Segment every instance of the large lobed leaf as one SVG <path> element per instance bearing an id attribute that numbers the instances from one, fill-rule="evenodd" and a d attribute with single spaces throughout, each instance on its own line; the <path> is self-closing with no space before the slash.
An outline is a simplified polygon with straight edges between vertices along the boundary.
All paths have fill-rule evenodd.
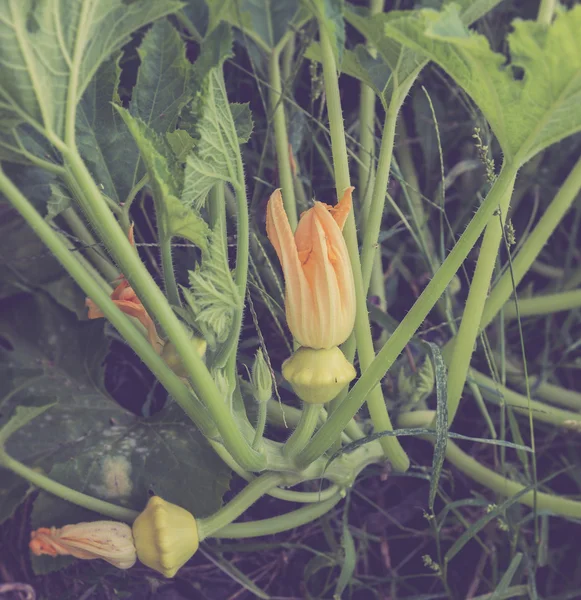
<path id="1" fill-rule="evenodd" d="M 581 129 L 581 6 L 560 13 L 550 27 L 532 21 L 514 20 L 514 31 L 508 36 L 511 64 L 507 66 L 505 56 L 492 51 L 486 38 L 468 30 L 462 21 L 455 5 L 450 5 L 441 13 L 431 10 L 426 10 L 395 14 L 385 24 L 385 32 L 389 38 L 401 43 L 435 61 L 469 94 L 488 120 L 508 160 L 513 159 L 521 165 L 544 148 Z M 524 75 L 515 72 L 514 67 L 523 69 Z"/>
<path id="2" fill-rule="evenodd" d="M 101 64 L 127 41 L 131 33 L 147 23 L 179 9 L 182 4 L 175 0 L 136 0 L 132 2 L 121 0 L 0 0 L 0 116 L 0 138 L 3 142 L 1 156 L 13 158 L 20 153 L 17 140 L 19 126 L 25 124 L 61 138 L 64 133 L 65 113 L 74 109 Z"/>
<path id="3" fill-rule="evenodd" d="M 6 448 L 11 455 L 27 464 L 43 468 L 52 478 L 73 488 L 112 502 L 140 510 L 146 502 L 151 490 L 199 515 L 207 514 L 217 509 L 228 486 L 229 471 L 178 406 L 172 402 L 162 412 L 150 419 L 141 419 L 126 411 L 109 397 L 102 385 L 102 361 L 108 349 L 101 321 L 79 323 L 72 314 L 44 296 L 21 295 L 17 302 L 3 303 L 0 323 L 0 444 L 7 437 Z M 83 516 L 68 503 L 41 492 L 35 502 L 33 526 L 61 525 Z M 1 476 L 7 485 L 0 495 L 0 517 L 7 518 L 29 490 L 26 483 L 2 471 Z"/>
<path id="4" fill-rule="evenodd" d="M 133 137 L 116 108 L 120 104 L 118 94 L 120 68 L 114 58 L 103 64 L 89 85 L 80 104 L 77 121 L 77 143 L 97 182 L 103 186 L 104 193 L 117 202 L 125 201 L 133 188 L 144 175 L 146 170 Z M 141 62 L 128 113 L 141 121 L 154 132 L 161 135 L 174 129 L 179 112 L 189 97 L 191 66 L 185 55 L 185 46 L 174 27 L 165 19 L 156 22 L 146 34 L 138 50 Z"/>
<path id="5" fill-rule="evenodd" d="M 342 73 L 358 79 L 373 89 L 385 105 L 390 103 L 396 90 L 401 94 L 400 100 L 404 97 L 422 68 L 427 64 L 426 56 L 403 45 L 385 34 L 385 27 L 392 17 L 392 13 L 380 13 L 371 17 L 366 11 L 347 4 L 342 14 L 347 22 L 361 33 L 378 52 L 375 59 L 363 44 L 359 44 L 352 50 L 345 49 L 341 66 Z M 461 9 L 461 21 L 468 25 L 479 19 L 500 2 L 500 0 L 461 0 L 457 3 Z M 312 43 L 306 51 L 307 58 L 320 61 L 321 57 L 319 43 Z M 448 4 L 448 0 L 442 4 Z"/>

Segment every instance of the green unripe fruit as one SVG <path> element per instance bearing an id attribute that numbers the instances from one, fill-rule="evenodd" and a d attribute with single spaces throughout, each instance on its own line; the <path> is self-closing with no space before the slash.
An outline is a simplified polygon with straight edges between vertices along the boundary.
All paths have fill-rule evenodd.
<path id="1" fill-rule="evenodd" d="M 301 346 L 292 356 L 283 363 L 282 370 L 283 377 L 288 381 L 299 398 L 309 404 L 324 404 L 336 397 L 346 385 L 355 378 L 356 372 L 353 366 L 346 358 L 338 347 L 327 349 L 314 349 Z"/>

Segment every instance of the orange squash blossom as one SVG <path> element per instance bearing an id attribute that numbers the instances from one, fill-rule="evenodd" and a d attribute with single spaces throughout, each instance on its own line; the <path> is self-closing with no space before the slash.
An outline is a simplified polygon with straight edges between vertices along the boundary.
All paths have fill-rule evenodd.
<path id="1" fill-rule="evenodd" d="M 31 552 L 38 556 L 45 554 L 54 557 L 61 555 L 70 555 L 80 559 L 88 560 L 100 558 L 121 569 L 128 569 L 136 563 L 136 553 L 131 528 L 123 523 L 112 521 L 97 521 L 69 525 L 59 528 L 54 527 L 48 528 L 44 527 L 31 532 L 31 539 L 29 545 Z"/>
<path id="2" fill-rule="evenodd" d="M 342 230 L 352 206 L 352 187 L 346 189 L 340 202 L 334 207 L 315 201 L 314 206 L 301 215 L 297 229 L 293 235 L 284 207 L 280 190 L 276 190 L 268 201 L 266 221 L 267 234 L 280 259 L 285 281 L 285 300 L 287 323 L 292 334 L 300 345 L 315 349 L 327 349 L 340 345 L 349 337 L 354 326 L 356 305 L 353 276 L 349 257 Z"/>
<path id="3" fill-rule="evenodd" d="M 160 354 L 164 344 L 158 335 L 154 322 L 137 296 L 127 279 L 122 274 L 119 278 L 119 283 L 112 293 L 111 298 L 120 310 L 126 314 L 137 319 L 144 326 L 147 331 L 148 339 L 153 348 Z M 87 298 L 85 304 L 88 309 L 88 319 L 104 318 L 104 314 L 92 299 Z M 129 232 L 129 240 L 132 246 L 136 245 L 134 244 L 133 224 Z"/>

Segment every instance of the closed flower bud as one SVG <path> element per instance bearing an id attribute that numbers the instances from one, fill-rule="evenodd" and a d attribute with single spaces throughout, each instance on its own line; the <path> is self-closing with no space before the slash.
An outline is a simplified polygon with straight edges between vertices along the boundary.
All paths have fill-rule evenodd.
<path id="1" fill-rule="evenodd" d="M 29 546 L 32 553 L 38 556 L 45 554 L 55 557 L 69 555 L 83 560 L 102 559 L 121 569 L 128 569 L 136 563 L 136 553 L 131 528 L 123 523 L 112 521 L 97 521 L 67 525 L 61 528 L 40 528 L 31 532 L 31 539 Z"/>
<path id="2" fill-rule="evenodd" d="M 157 496 L 153 496 L 149 501 L 146 507 L 133 524 L 133 535 L 137 552 L 137 556 L 142 563 L 170 578 L 195 554 L 199 545 L 198 531 L 195 519 L 188 511 Z"/>
<path id="3" fill-rule="evenodd" d="M 272 374 L 263 354 L 262 349 L 259 349 L 256 354 L 251 373 L 251 383 L 255 400 L 259 403 L 264 403 L 270 401 L 272 394 Z"/>
<path id="4" fill-rule="evenodd" d="M 288 359 L 283 363 L 282 370 L 283 377 L 288 381 L 299 398 L 309 404 L 324 404 L 336 397 L 343 388 L 357 375 L 353 366 L 345 357 L 339 348 L 335 347 L 328 349 L 316 349 L 301 347 Z"/>
<path id="5" fill-rule="evenodd" d="M 171 370 L 180 377 L 188 377 L 188 373 L 185 368 L 181 359 L 174 345 L 171 341 L 165 342 L 165 344 L 161 353 L 161 356 Z M 190 342 L 192 346 L 192 351 L 197 353 L 202 359 L 206 353 L 207 344 L 203 338 L 195 336 L 191 338 Z"/>

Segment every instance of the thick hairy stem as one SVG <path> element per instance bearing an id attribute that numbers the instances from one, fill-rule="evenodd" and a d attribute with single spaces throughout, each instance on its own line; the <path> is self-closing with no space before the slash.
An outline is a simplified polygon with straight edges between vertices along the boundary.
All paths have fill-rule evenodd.
<path id="1" fill-rule="evenodd" d="M 342 195 L 345 189 L 350 186 L 349 168 L 336 66 L 331 42 L 324 26 L 320 24 L 319 28 L 328 113 L 331 136 L 334 170 L 338 197 Z M 356 297 L 356 311 L 355 334 L 361 369 L 364 374 L 374 359 L 373 343 L 366 303 L 366 289 L 363 280 L 359 255 L 354 215 L 352 211 L 346 223 L 344 234 L 350 257 L 354 278 Z M 386 407 L 381 387 L 374 385 L 367 397 L 367 403 L 376 431 L 389 431 L 393 429 Z M 393 437 L 385 437 L 380 439 L 386 455 L 391 462 L 395 470 L 404 471 L 409 467 L 409 459 L 397 439 Z M 338 430 L 326 429 L 325 437 L 333 430 L 333 436 L 325 445 L 323 452 L 330 447 L 348 421 Z M 331 416 L 328 422 L 332 420 L 334 415 L 342 408 L 343 404 Z"/>
<path id="2" fill-rule="evenodd" d="M 455 341 L 451 359 L 449 364 L 447 397 L 448 401 L 449 423 L 453 421 L 465 383 L 472 355 L 478 334 L 481 319 L 496 261 L 498 251 L 503 234 L 498 215 L 492 215 L 486 229 L 463 315 L 462 321 Z M 506 164 L 489 194 L 495 199 L 504 223 L 512 192 L 516 175 L 516 169 Z"/>
<path id="3" fill-rule="evenodd" d="M 296 229 L 298 220 L 289 147 L 289 143 L 285 113 L 283 99 L 282 82 L 280 68 L 280 52 L 282 48 L 277 47 L 271 53 L 269 60 L 269 102 L 273 120 L 278 170 L 284 205 L 292 231 Z"/>

